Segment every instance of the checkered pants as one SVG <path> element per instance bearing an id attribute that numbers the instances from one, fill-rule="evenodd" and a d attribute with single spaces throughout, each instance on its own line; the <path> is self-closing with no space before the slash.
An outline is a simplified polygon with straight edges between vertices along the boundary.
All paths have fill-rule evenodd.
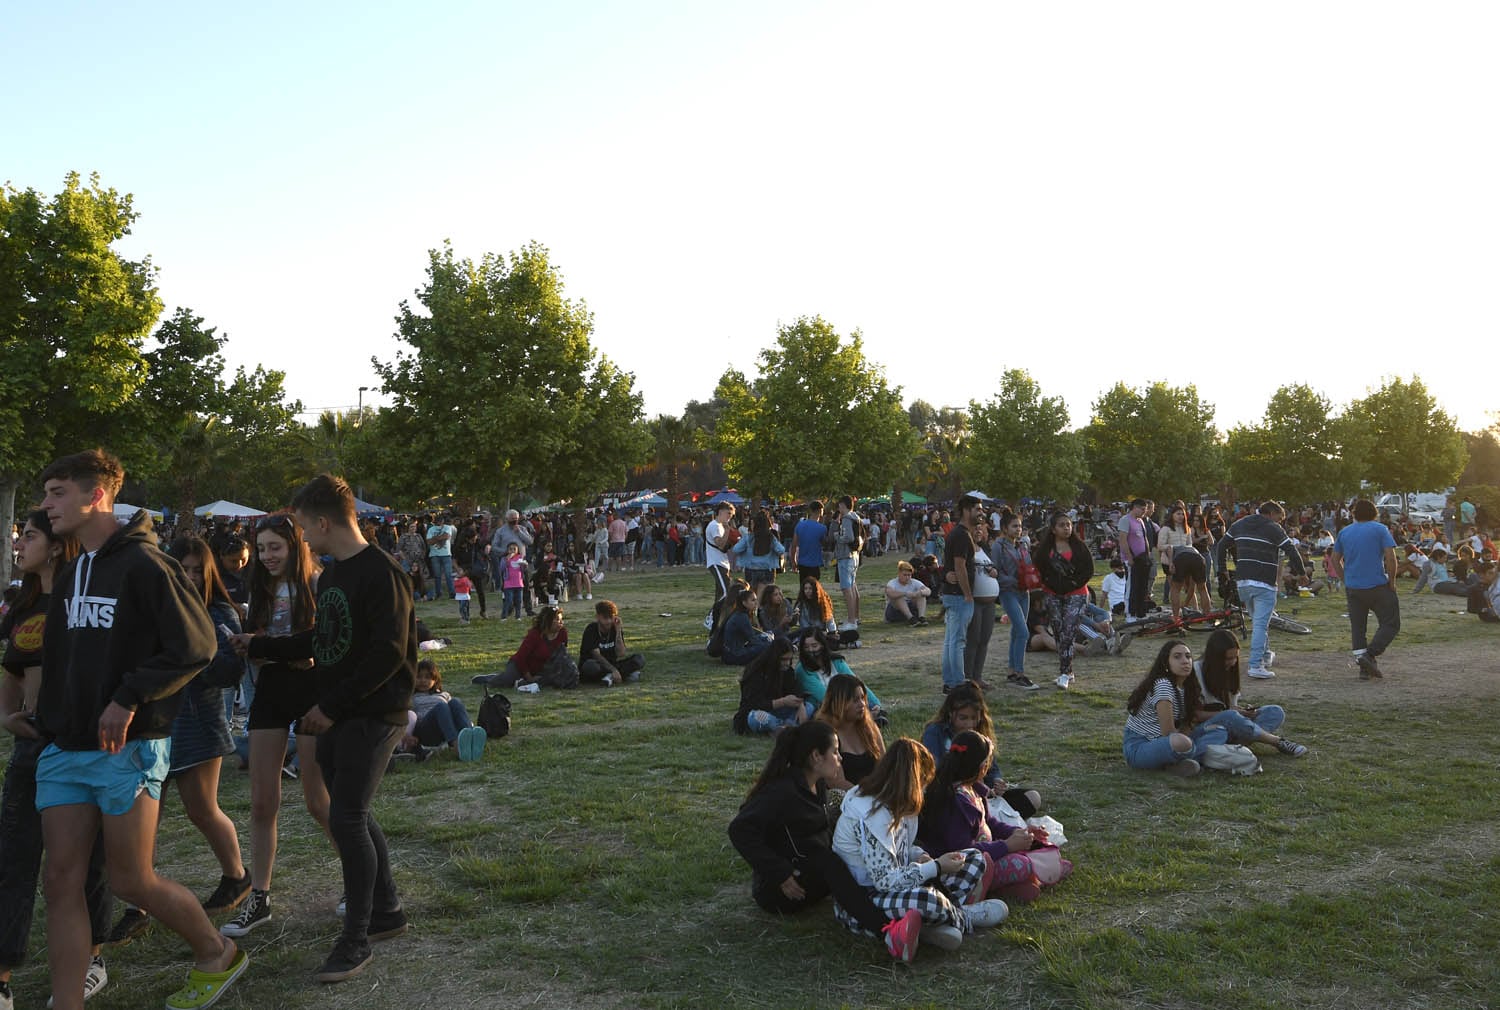
<path id="1" fill-rule="evenodd" d="M 977 849 L 962 850 L 965 862 L 956 874 L 940 874 L 936 880 L 922 886 L 895 891 L 880 891 L 874 888 L 867 888 L 873 904 L 893 919 L 898 919 L 911 909 L 916 909 L 925 923 L 952 925 L 965 932 L 971 931 L 963 907 L 981 884 L 986 870 L 986 856 Z M 869 937 L 875 935 L 861 928 L 858 921 L 835 902 L 834 909 L 835 918 L 856 934 Z"/>

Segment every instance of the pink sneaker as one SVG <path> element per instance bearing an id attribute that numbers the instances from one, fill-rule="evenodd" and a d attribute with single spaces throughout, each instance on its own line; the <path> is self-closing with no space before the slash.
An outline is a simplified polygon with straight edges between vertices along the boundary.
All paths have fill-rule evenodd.
<path id="1" fill-rule="evenodd" d="M 889 922 L 883 927 L 884 939 L 888 950 L 893 957 L 908 964 L 914 958 L 923 921 L 917 909 L 910 909 L 900 918 Z"/>

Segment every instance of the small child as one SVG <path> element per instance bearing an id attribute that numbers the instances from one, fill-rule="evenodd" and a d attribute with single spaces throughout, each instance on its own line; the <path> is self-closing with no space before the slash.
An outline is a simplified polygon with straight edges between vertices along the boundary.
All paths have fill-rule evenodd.
<path id="1" fill-rule="evenodd" d="M 470 603 L 473 584 L 466 573 L 460 572 L 453 578 L 454 598 L 458 604 L 460 623 L 467 626 L 470 622 Z"/>
<path id="2" fill-rule="evenodd" d="M 501 562 L 503 601 L 501 619 L 513 614 L 516 621 L 521 621 L 523 606 L 522 596 L 525 587 L 529 565 L 521 555 L 520 546 L 514 542 L 508 545 L 506 557 Z"/>

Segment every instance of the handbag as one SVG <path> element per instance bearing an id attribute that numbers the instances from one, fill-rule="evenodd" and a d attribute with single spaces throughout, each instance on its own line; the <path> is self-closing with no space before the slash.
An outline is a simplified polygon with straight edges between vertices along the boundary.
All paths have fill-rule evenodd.
<path id="1" fill-rule="evenodd" d="M 1018 583 L 1020 590 L 1028 592 L 1036 591 L 1042 589 L 1042 580 L 1038 569 L 1028 555 L 1018 551 Z"/>

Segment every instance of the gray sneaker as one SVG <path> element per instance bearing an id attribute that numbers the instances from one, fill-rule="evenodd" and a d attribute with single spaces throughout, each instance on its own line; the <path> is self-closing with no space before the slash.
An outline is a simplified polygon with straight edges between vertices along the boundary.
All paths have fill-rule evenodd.
<path id="1" fill-rule="evenodd" d="M 925 943 L 943 950 L 951 951 L 959 948 L 963 941 L 963 933 L 955 927 L 946 923 L 935 925 L 923 925 L 922 939 Z"/>
<path id="2" fill-rule="evenodd" d="M 221 927 L 220 932 L 225 936 L 233 938 L 241 938 L 260 926 L 271 921 L 270 905 L 268 892 L 252 889 L 249 896 L 244 901 L 235 917 Z"/>

